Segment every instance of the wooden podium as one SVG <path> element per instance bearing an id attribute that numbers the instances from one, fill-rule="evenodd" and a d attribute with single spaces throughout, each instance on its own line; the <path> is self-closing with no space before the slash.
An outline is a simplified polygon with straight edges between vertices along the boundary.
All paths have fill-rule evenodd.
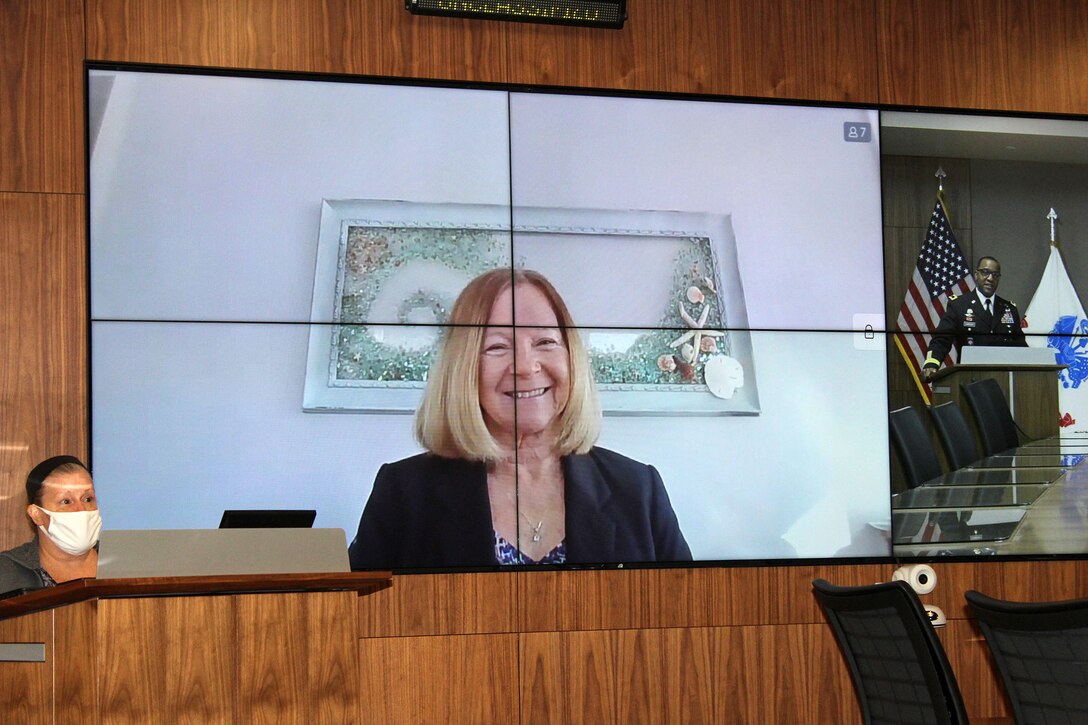
<path id="1" fill-rule="evenodd" d="M 7 723 L 120 723 L 360 723 L 358 690 L 360 681 L 357 632 L 358 596 L 390 587 L 391 575 L 384 572 L 264 575 L 97 580 L 79 580 L 0 602 L 0 709 Z"/>
<path id="2" fill-rule="evenodd" d="M 933 379 L 933 401 L 935 405 L 954 399 L 969 417 L 971 409 L 959 390 L 962 384 L 986 378 L 995 379 L 1004 393 L 1017 424 L 1031 440 L 1059 435 L 1058 372 L 1067 366 L 1054 364 L 1053 351 L 1045 348 L 1017 347 L 965 347 L 961 352 L 961 362 L 955 366 L 943 369 Z"/>

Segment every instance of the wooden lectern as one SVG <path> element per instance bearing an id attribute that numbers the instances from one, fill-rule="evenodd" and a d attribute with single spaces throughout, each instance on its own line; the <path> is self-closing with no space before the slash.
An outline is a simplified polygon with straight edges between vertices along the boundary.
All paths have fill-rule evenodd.
<path id="1" fill-rule="evenodd" d="M 1055 364 L 1053 351 L 1047 348 L 1019 347 L 964 347 L 961 351 L 959 364 L 942 370 L 935 376 L 933 384 L 933 401 L 935 405 L 954 399 L 969 416 L 969 406 L 961 395 L 960 385 L 991 377 L 997 381 L 1005 395 L 1017 424 L 1031 440 L 1059 435 L 1058 372 L 1067 366 Z"/>
<path id="2" fill-rule="evenodd" d="M 360 723 L 358 687 L 357 597 L 391 586 L 389 572 L 259 575 L 97 580 L 80 580 L 0 601 L 0 711 L 10 723 L 133 723 Z"/>

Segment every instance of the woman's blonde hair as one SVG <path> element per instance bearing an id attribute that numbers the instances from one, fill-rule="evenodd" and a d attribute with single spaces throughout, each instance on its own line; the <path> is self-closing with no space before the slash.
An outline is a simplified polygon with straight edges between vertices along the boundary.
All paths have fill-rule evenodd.
<path id="1" fill-rule="evenodd" d="M 536 271 L 501 268 L 479 275 L 466 286 L 454 304 L 440 354 L 430 370 L 423 399 L 415 418 L 415 437 L 425 449 L 440 456 L 487 462 L 503 458 L 503 451 L 487 427 L 479 399 L 479 359 L 487 322 L 496 299 L 506 290 L 524 284 L 531 284 L 544 294 L 557 318 L 568 354 L 569 370 L 569 397 L 560 413 L 556 450 L 559 455 L 588 452 L 599 436 L 601 411 L 588 354 L 564 301 L 548 280 Z"/>

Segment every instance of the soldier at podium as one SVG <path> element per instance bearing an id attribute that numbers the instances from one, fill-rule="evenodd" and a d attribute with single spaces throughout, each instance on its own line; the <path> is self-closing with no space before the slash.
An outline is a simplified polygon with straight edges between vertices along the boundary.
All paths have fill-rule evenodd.
<path id="1" fill-rule="evenodd" d="M 958 350 L 965 345 L 998 346 L 1026 346 L 1027 342 L 1022 329 L 1020 315 L 1015 304 L 996 295 L 1001 275 L 1001 266 L 996 258 L 985 256 L 979 259 L 973 274 L 977 289 L 964 295 L 951 298 L 932 338 L 922 370 L 923 381 L 930 382 L 953 346 Z"/>

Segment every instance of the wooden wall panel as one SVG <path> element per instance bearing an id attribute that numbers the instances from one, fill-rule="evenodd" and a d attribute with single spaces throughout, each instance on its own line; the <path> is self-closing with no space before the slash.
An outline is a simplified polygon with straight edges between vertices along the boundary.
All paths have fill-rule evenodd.
<path id="1" fill-rule="evenodd" d="M 358 599 L 360 637 L 384 636 L 450 635 L 512 632 L 516 630 L 517 577 L 509 573 L 493 573 L 398 576 L 395 586 Z"/>
<path id="2" fill-rule="evenodd" d="M 880 102 L 893 104 L 1088 114 L 1088 5 L 1077 0 L 879 0 L 876 32 L 878 40 Z"/>
<path id="3" fill-rule="evenodd" d="M 730 660 L 728 643 L 734 634 L 739 639 L 740 629 L 720 630 L 698 628 L 660 630 L 661 647 L 660 656 L 655 658 L 660 664 L 659 682 L 665 683 L 665 691 L 659 696 L 664 706 L 659 722 L 664 723 L 677 722 L 692 723 L 743 722 L 736 717 L 738 705 L 749 698 L 739 693 L 752 693 L 751 701 L 760 700 L 763 689 L 773 687 L 773 683 L 746 683 L 756 685 L 755 690 L 729 690 L 729 686 L 755 675 L 755 668 Z M 635 704 L 640 704 L 633 689 L 622 688 L 621 697 L 631 696 Z M 630 716 L 637 718 L 638 709 L 632 706 Z M 652 647 L 646 647 L 647 655 L 652 652 Z M 726 717 L 728 711 L 734 717 Z"/>
<path id="4" fill-rule="evenodd" d="M 636 722 L 713 722 L 717 695 L 710 679 L 711 653 L 705 636 L 699 636 L 704 630 L 640 630 L 618 630 L 616 652 L 616 681 L 617 721 L 621 723 Z M 669 633 L 683 633 L 676 645 L 681 650 L 678 656 L 671 656 Z M 674 692 L 679 693 L 679 698 L 671 697 Z"/>
<path id="5" fill-rule="evenodd" d="M 357 640 L 354 635 L 358 596 L 352 592 L 307 593 L 234 596 L 237 630 L 228 648 L 236 650 L 237 673 L 235 721 L 272 724 L 284 722 L 342 724 L 360 722 L 356 696 L 359 680 Z M 268 628 L 268 622 L 276 622 L 275 628 Z"/>
<path id="6" fill-rule="evenodd" d="M 83 160 L 83 102 L 82 98 L 83 20 L 81 0 L 0 0 L 0 149 L 0 191 L 45 192 L 81 192 L 84 187 Z"/>
<path id="7" fill-rule="evenodd" d="M 46 662 L 5 662 L 0 664 L 4 669 L 4 687 L 0 688 L 0 709 L 6 722 L 33 723 L 43 723 L 52 722 L 52 698 L 53 678 L 52 665 L 55 655 L 52 627 L 52 612 L 41 612 L 0 622 L 0 643 L 42 643 L 46 645 Z"/>
<path id="8" fill-rule="evenodd" d="M 583 723 L 617 723 L 616 664 L 617 632 L 603 631 L 545 633 L 526 635 L 521 638 L 520 655 L 521 722 L 525 725 L 579 725 Z"/>
<path id="9" fill-rule="evenodd" d="M 287 71 L 300 71 L 488 81 L 505 81 L 505 25 L 493 22 L 413 17 L 395 0 L 322 0 L 237 0 L 228 3 L 211 0 L 88 0 L 87 59 Z"/>
<path id="10" fill-rule="evenodd" d="M 86 601 L 58 608 L 53 611 L 54 649 L 52 657 L 55 687 L 56 722 L 68 725 L 97 725 L 96 710 L 85 705 L 97 702 L 98 664 L 98 652 L 95 634 L 98 601 Z"/>
<path id="11" fill-rule="evenodd" d="M 364 51 L 361 55 L 362 72 L 373 75 L 488 82 L 507 82 L 509 78 L 509 49 L 511 24 L 485 20 L 413 16 L 406 11 L 403 1 L 365 3 L 366 7 L 360 46 Z"/>
<path id="12" fill-rule="evenodd" d="M 808 3 L 693 0 L 682 6 L 650 0 L 631 0 L 626 28 L 618 31 L 461 19 L 410 16 L 399 2 L 328 0 L 323 2 L 254 0 L 234 3 L 188 2 L 181 0 L 89 0 L 88 5 L 88 59 L 451 79 L 847 101 L 875 101 L 877 61 L 871 35 L 876 9 L 864 0 L 822 0 Z"/>
<path id="13" fill-rule="evenodd" d="M 993 557 L 975 563 L 933 564 L 939 579 L 936 590 L 922 598 L 941 607 L 950 618 L 964 619 L 970 616 L 962 593 L 973 588 L 995 598 L 1025 601 L 1037 601 L 1088 598 L 1088 560 L 1060 561 L 1000 561 Z"/>
<path id="14" fill-rule="evenodd" d="M 100 650 L 102 712 L 110 722 L 276 723 L 281 722 L 358 723 L 356 694 L 359 681 L 357 642 L 354 629 L 357 596 L 350 592 L 144 599 L 111 599 L 98 602 L 98 646 Z"/>
<path id="15" fill-rule="evenodd" d="M 782 2 L 778 4 L 754 3 L 736 0 L 741 13 L 740 24 L 732 30 L 731 41 L 739 45 L 745 65 L 746 89 L 743 93 L 761 96 L 856 102 L 873 102 L 876 98 L 876 66 L 875 49 L 870 39 L 874 18 L 873 4 L 867 0 L 821 0 L 803 3 Z"/>
<path id="16" fill-rule="evenodd" d="M 519 631 L 662 628 L 690 626 L 723 626 L 823 622 L 811 593 L 811 579 L 825 578 L 842 585 L 869 583 L 890 579 L 894 566 L 872 565 L 844 566 L 723 567 L 599 571 L 535 572 L 519 573 Z"/>
<path id="17" fill-rule="evenodd" d="M 516 82 L 661 91 L 862 102 L 875 102 L 877 96 L 875 47 L 870 36 L 876 15 L 873 4 L 864 0 L 823 0 L 801 3 L 784 1 L 752 3 L 741 0 L 688 0 L 683 3 L 668 3 L 655 0 L 630 0 L 624 30 L 610 31 L 527 24 L 510 24 L 510 80 Z"/>
<path id="18" fill-rule="evenodd" d="M 522 722 L 537 725 L 563 725 L 587 722 L 623 724 L 666 725 L 725 722 L 743 724 L 822 722 L 850 723 L 861 721 L 850 679 L 829 629 L 821 624 L 770 627 L 719 627 L 535 633 L 521 637 Z"/>
<path id="19" fill-rule="evenodd" d="M 118 724 L 142 725 L 153 722 L 227 724 L 247 720 L 234 710 L 240 700 L 235 675 L 238 666 L 237 637 L 232 616 L 234 597 L 169 597 L 158 599 L 112 599 L 99 602 L 98 634 L 102 678 L 99 699 L 103 721 Z"/>
<path id="20" fill-rule="evenodd" d="M 517 695 L 518 667 L 517 639 L 515 635 L 471 635 L 467 636 L 366 638 L 360 640 L 361 685 L 359 689 L 362 722 L 391 725 L 416 725 L 420 723 L 440 723 L 447 725 L 519 722 Z"/>
<path id="21" fill-rule="evenodd" d="M 860 715 L 849 676 L 826 624 L 766 627 L 745 627 L 720 630 L 720 655 L 717 660 L 723 716 L 716 721 L 754 724 L 771 722 L 784 723 L 818 722 L 853 723 L 860 722 Z"/>
<path id="22" fill-rule="evenodd" d="M 86 363 L 85 236 L 84 201 L 81 196 L 14 193 L 0 193 L 0 463 L 0 551 L 30 539 L 32 534 L 25 512 L 25 478 L 30 468 L 45 457 L 63 453 L 86 457 Z"/>
<path id="23" fill-rule="evenodd" d="M 87 4 L 87 58 L 97 60 L 270 69 L 358 72 L 359 45 L 365 38 L 359 35 L 363 3 L 332 0 L 324 2 L 277 2 L 273 0 L 240 0 L 236 3 L 211 0 L 90 0 Z"/>

